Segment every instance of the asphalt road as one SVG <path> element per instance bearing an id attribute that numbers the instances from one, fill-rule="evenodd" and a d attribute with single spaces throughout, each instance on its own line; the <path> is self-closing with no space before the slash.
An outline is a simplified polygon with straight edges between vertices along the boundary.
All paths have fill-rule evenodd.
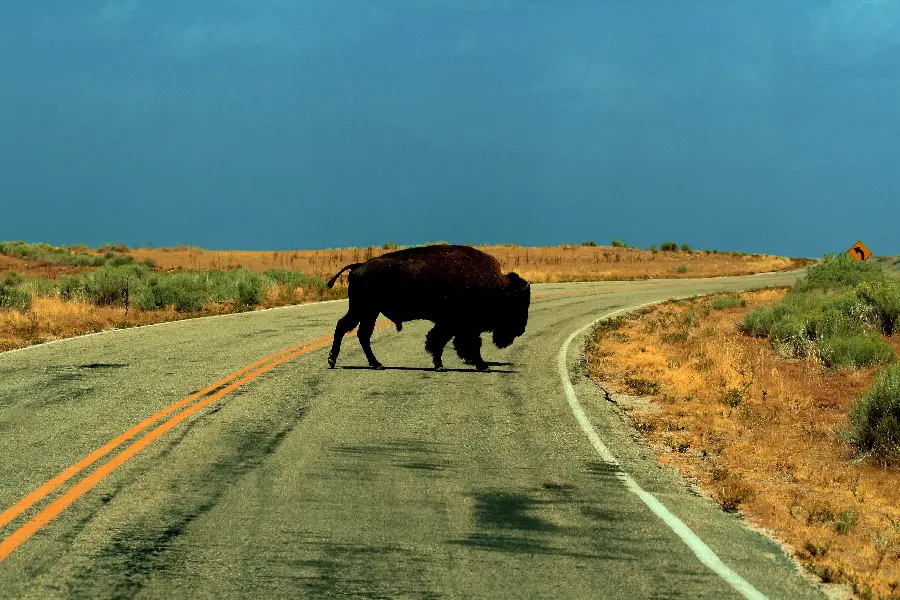
<path id="1" fill-rule="evenodd" d="M 387 370 L 370 371 L 357 341 L 347 337 L 336 370 L 326 369 L 326 348 L 305 350 L 243 383 L 219 379 L 280 351 L 330 334 L 346 307 L 345 301 L 167 324 L 85 337 L 0 355 L 0 550 L 0 598 L 27 598 L 741 598 L 735 587 L 699 560 L 697 554 L 623 482 L 624 472 L 683 522 L 724 564 L 761 596 L 796 599 L 822 597 L 797 572 L 777 546 L 707 500 L 694 495 L 672 470 L 661 466 L 580 367 L 581 335 L 570 345 L 564 367 L 587 420 L 620 464 L 604 460 L 575 418 L 557 365 L 561 347 L 572 333 L 603 314 L 677 296 L 791 283 L 797 273 L 733 278 L 534 286 L 528 331 L 512 347 L 501 351 L 486 343 L 484 353 L 493 370 L 484 374 L 461 364 L 449 346 L 444 357 L 448 372 L 435 373 L 423 348 L 427 322 L 376 329 L 372 348 Z M 184 398 L 192 400 L 123 443 L 38 498 L 34 491 L 130 428 Z M 181 421 L 153 429 L 179 413 Z"/>

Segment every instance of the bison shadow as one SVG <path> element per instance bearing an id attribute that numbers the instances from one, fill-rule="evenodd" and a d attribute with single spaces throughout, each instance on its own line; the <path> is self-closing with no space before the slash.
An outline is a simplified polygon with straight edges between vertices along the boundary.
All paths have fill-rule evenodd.
<path id="1" fill-rule="evenodd" d="M 489 374 L 493 373 L 512 374 L 520 373 L 513 369 L 497 369 L 491 368 L 490 370 L 480 371 L 474 368 L 449 368 L 445 367 L 442 371 L 437 371 L 432 367 L 418 367 L 396 366 L 384 366 L 382 370 L 422 371 L 425 372 L 451 372 Z M 377 370 L 369 366 L 357 365 L 345 365 L 337 368 L 348 370 L 367 370 L 365 371 Z M 488 362 L 489 367 L 499 366 L 511 366 L 511 363 L 497 363 Z"/>

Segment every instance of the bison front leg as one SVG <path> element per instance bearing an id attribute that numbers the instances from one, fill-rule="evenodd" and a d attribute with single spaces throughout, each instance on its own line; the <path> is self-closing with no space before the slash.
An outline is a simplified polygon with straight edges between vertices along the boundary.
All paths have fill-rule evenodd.
<path id="1" fill-rule="evenodd" d="M 444 369 L 442 362 L 442 355 L 444 348 L 453 336 L 453 332 L 445 325 L 437 324 L 427 333 L 425 348 L 432 356 L 435 370 L 440 371 Z"/>
<path id="2" fill-rule="evenodd" d="M 461 359 L 467 364 L 471 364 L 475 366 L 477 370 L 482 371 L 489 370 L 489 365 L 482 359 L 481 352 L 482 341 L 479 333 L 465 333 L 459 334 L 453 339 L 454 348 Z"/>

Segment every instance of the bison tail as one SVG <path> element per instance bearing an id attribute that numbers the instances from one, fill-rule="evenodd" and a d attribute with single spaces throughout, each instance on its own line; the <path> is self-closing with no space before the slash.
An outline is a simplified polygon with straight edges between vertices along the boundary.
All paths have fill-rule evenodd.
<path id="1" fill-rule="evenodd" d="M 364 263 L 356 263 L 345 266 L 327 282 L 327 288 L 333 288 L 334 284 L 340 275 L 346 270 L 351 270 L 358 267 Z"/>

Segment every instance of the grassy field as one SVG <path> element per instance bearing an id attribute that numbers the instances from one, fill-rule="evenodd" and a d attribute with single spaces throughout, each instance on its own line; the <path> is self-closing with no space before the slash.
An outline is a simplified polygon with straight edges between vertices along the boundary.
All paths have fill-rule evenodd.
<path id="1" fill-rule="evenodd" d="M 343 266 L 389 252 L 395 245 L 382 248 L 276 251 L 209 251 L 190 246 L 134 249 L 115 243 L 92 249 L 82 245 L 68 247 L 0 241 L 0 351 L 85 333 L 204 315 L 210 315 L 346 297 L 345 274 L 331 290 L 323 283 Z M 529 248 L 510 245 L 481 247 L 499 260 L 505 270 L 514 270 L 533 282 L 703 277 L 745 274 L 794 268 L 806 264 L 806 260 L 761 255 L 696 251 L 670 243 L 666 251 L 587 245 Z"/>
<path id="2" fill-rule="evenodd" d="M 900 348 L 899 334 L 885 335 L 884 298 L 873 298 L 871 280 L 824 287 L 802 282 L 793 290 L 772 290 L 671 302 L 598 326 L 586 342 L 590 377 L 601 383 L 631 418 L 662 460 L 676 467 L 726 510 L 739 511 L 783 541 L 806 566 L 824 580 L 850 583 L 861 598 L 900 598 L 900 368 L 895 361 Z M 833 347 L 864 336 L 883 344 L 884 352 L 872 353 L 850 342 L 852 360 L 833 362 Z M 782 326 L 771 326 L 772 337 L 754 329 L 763 317 L 782 314 Z M 776 335 L 790 331 L 806 339 L 806 346 Z M 895 290 L 896 283 L 888 278 L 886 287 Z M 837 313 L 849 316 L 843 323 Z"/>

